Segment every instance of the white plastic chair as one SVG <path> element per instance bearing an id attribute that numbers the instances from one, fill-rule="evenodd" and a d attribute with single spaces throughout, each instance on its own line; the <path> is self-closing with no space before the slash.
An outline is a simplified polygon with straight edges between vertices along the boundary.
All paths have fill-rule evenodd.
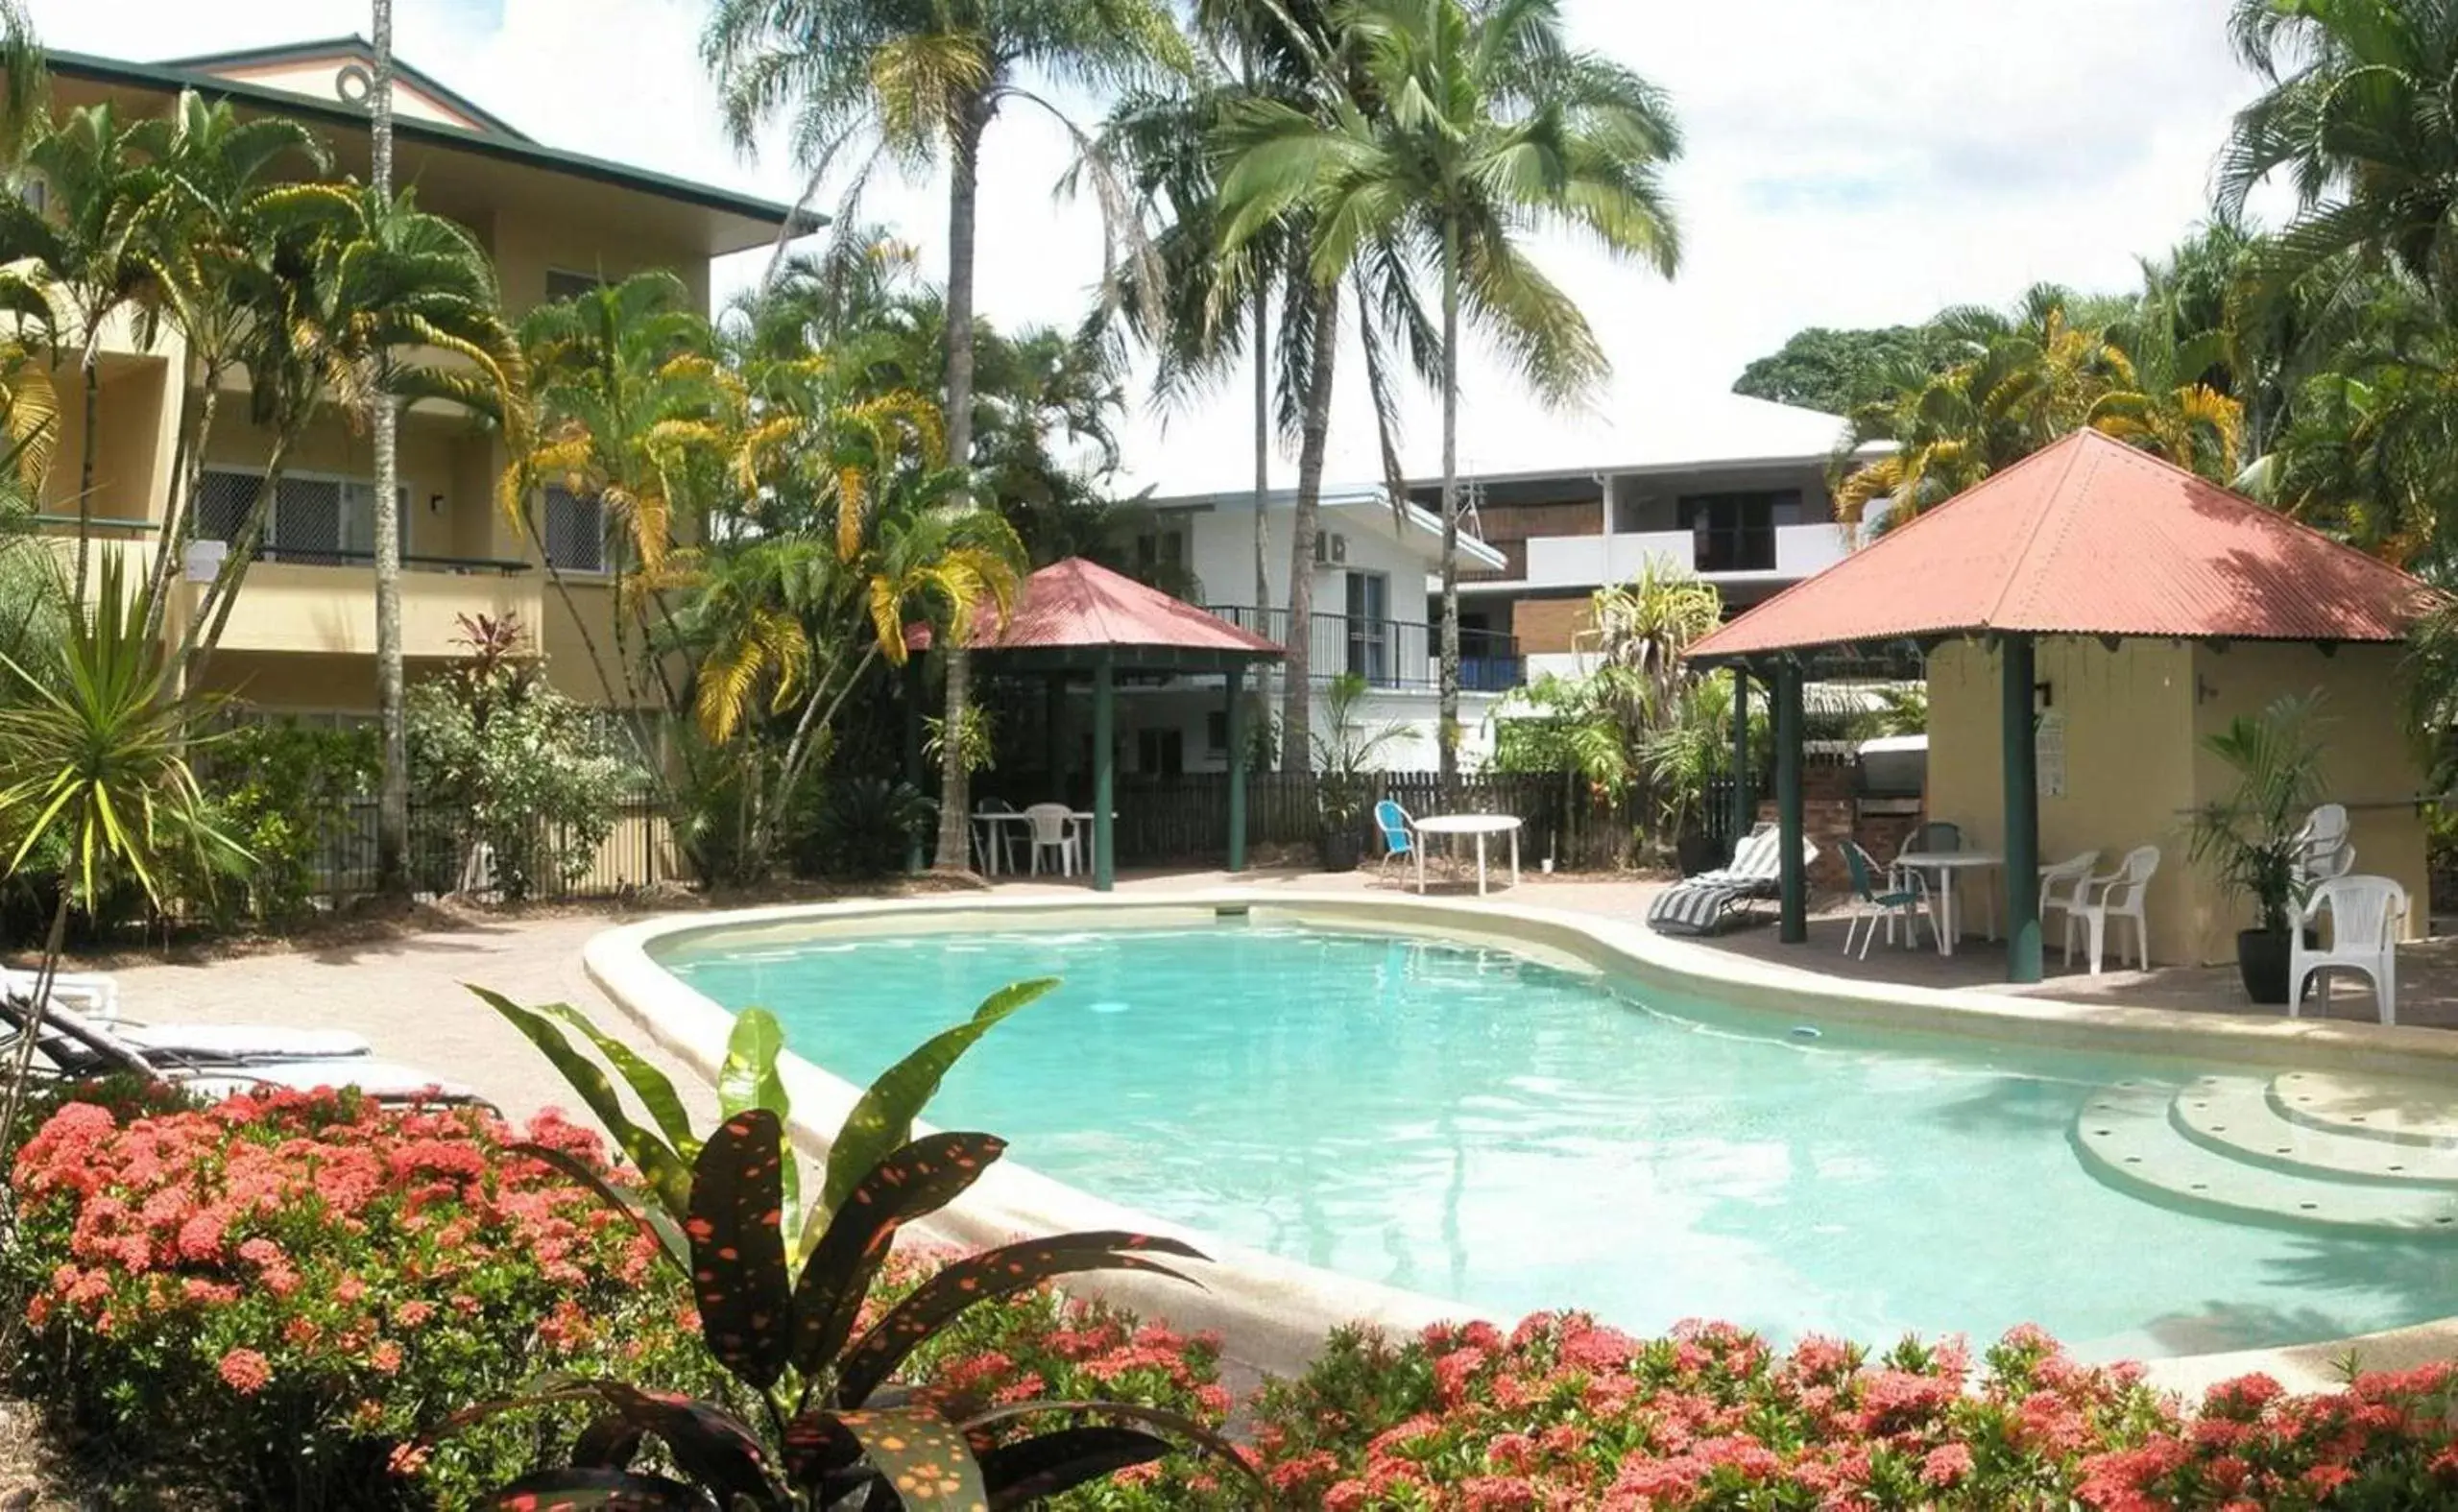
<path id="1" fill-rule="evenodd" d="M 2069 915 L 2069 926 L 2064 932 L 2064 964 L 2072 964 L 2072 934 L 2070 917 L 2083 901 L 2084 886 L 2092 876 L 2101 852 L 2091 850 L 2040 870 L 2038 897 L 2043 930 L 2052 910 Z"/>
<path id="2" fill-rule="evenodd" d="M 1038 876 L 1044 852 L 1058 852 L 1062 875 L 1072 877 L 1078 865 L 1078 843 L 1071 809 L 1064 804 L 1046 803 L 1029 805 L 1024 811 L 1031 830 L 1030 875 Z"/>
<path id="3" fill-rule="evenodd" d="M 2087 930 L 2088 971 L 2094 975 L 2102 973 L 2107 928 L 2110 919 L 2129 921 L 2133 924 L 2136 967 L 2147 968 L 2147 921 L 2145 913 L 2148 886 L 2161 860 L 2158 848 L 2147 845 L 2129 852 L 2113 874 L 2085 877 L 2067 912 L 2067 948 L 2069 960 L 2075 929 Z"/>
<path id="4" fill-rule="evenodd" d="M 2308 885 L 2349 875 L 2355 861 L 2355 851 L 2350 840 L 2350 820 L 2345 806 L 2333 803 L 2313 809 L 2298 837 L 2303 871 Z"/>
<path id="5" fill-rule="evenodd" d="M 2396 947 L 2402 932 L 2409 897 L 2399 882 L 2383 876 L 2343 876 L 2324 880 L 2313 889 L 2294 924 L 2290 962 L 2289 1017 L 2299 1018 L 2303 988 L 2307 978 L 2336 969 L 2361 972 L 2369 979 L 2375 996 L 2379 1022 L 2387 1026 L 2397 1021 Z M 2325 909 L 2331 917 L 2331 941 L 2327 949 L 2306 946 L 2306 934 Z"/>

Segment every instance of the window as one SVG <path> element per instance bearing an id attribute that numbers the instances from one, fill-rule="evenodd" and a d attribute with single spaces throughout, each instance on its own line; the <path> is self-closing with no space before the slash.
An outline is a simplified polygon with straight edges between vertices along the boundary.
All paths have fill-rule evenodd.
<path id="1" fill-rule="evenodd" d="M 1215 756 L 1225 756 L 1228 752 L 1228 716 L 1225 710 L 1213 710 L 1206 714 L 1206 746 L 1208 754 Z"/>
<path id="2" fill-rule="evenodd" d="M 565 301 L 587 296 L 604 287 L 604 280 L 596 276 L 550 268 L 546 273 L 544 290 L 547 301 Z"/>
<path id="3" fill-rule="evenodd" d="M 599 498 L 581 498 L 559 486 L 545 489 L 543 541 L 547 564 L 565 571 L 583 573 L 603 573 L 608 569 L 603 503 Z"/>
<path id="4" fill-rule="evenodd" d="M 310 474 L 290 474 L 280 478 L 257 554 L 264 561 L 325 565 L 372 564 L 374 556 L 374 488 L 369 481 Z M 200 538 L 234 541 L 246 525 L 261 486 L 260 474 L 233 469 L 207 469 L 202 480 L 196 506 L 196 533 Z M 411 524 L 407 505 L 410 490 L 400 488 L 404 553 L 408 552 Z"/>
<path id="5" fill-rule="evenodd" d="M 1678 499 L 1678 527 L 1695 535 L 1695 567 L 1701 572 L 1767 571 L 1775 568 L 1775 525 L 1796 521 L 1801 507 L 1798 489 L 1690 495 Z"/>
<path id="6" fill-rule="evenodd" d="M 1183 774 L 1183 732 L 1177 729 L 1143 729 L 1137 732 L 1137 772 L 1144 775 L 1177 776 Z"/>
<path id="7" fill-rule="evenodd" d="M 1166 529 L 1139 535 L 1136 542 L 1137 564 L 1140 571 L 1147 577 L 1164 572 L 1172 572 L 1183 567 L 1185 561 L 1186 536 L 1182 530 Z"/>
<path id="8" fill-rule="evenodd" d="M 1390 647 L 1393 628 L 1389 619 L 1389 580 L 1386 574 L 1352 571 L 1345 573 L 1346 650 L 1346 672 L 1374 684 L 1391 683 Z"/>

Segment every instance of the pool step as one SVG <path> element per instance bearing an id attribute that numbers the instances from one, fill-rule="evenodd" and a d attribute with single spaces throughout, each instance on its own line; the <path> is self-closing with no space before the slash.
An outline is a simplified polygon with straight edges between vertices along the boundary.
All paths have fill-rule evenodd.
<path id="1" fill-rule="evenodd" d="M 2350 1078 L 2324 1072 L 2286 1072 L 2271 1081 L 2268 1097 L 2278 1116 L 2299 1125 L 2371 1140 L 2458 1149 L 2458 1094 L 2445 1085 L 2390 1082 L 2375 1078 Z"/>
<path id="2" fill-rule="evenodd" d="M 2109 1185 L 2157 1203 L 2235 1220 L 2340 1230 L 2389 1231 L 2458 1238 L 2458 1186 L 2427 1179 L 2350 1179 L 2325 1164 L 2293 1166 L 2257 1162 L 2251 1154 L 2292 1145 L 2284 1134 L 2296 1127 L 2269 1109 L 2260 1078 L 2219 1076 L 2197 1081 L 2181 1090 L 2165 1083 L 2127 1082 L 2101 1089 L 2083 1104 L 2071 1133 L 2084 1168 Z M 2234 1124 L 2237 1109 L 2256 1109 L 2268 1123 Z M 2323 1160 L 2351 1160 L 2353 1153 L 2335 1144 L 2320 1151 Z"/>
<path id="3" fill-rule="evenodd" d="M 2378 1135 L 2368 1125 L 2350 1126 L 2301 1121 L 2284 1111 L 2277 1080 L 2265 1084 L 2250 1077 L 2210 1075 L 2180 1089 L 2168 1106 L 2170 1121 L 2189 1140 L 2223 1156 L 2294 1175 L 2396 1186 L 2446 1186 L 2458 1189 L 2458 1147 L 2402 1140 Z"/>

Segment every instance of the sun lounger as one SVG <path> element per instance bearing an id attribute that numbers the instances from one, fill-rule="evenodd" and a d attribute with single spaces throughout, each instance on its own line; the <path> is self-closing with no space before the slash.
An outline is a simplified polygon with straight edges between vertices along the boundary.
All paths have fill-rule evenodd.
<path id="1" fill-rule="evenodd" d="M 1704 935 L 1717 932 L 1735 909 L 1776 898 L 1781 888 L 1780 839 L 1774 827 L 1763 826 L 1737 845 L 1732 866 L 1688 878 L 1659 894 L 1650 908 L 1649 924 L 1661 932 Z M 1804 867 L 1816 858 L 1816 847 L 1803 841 Z"/>
<path id="2" fill-rule="evenodd" d="M 118 1008 L 116 980 L 108 974 L 60 972 L 52 978 L 51 1001 L 84 1013 L 90 1017 L 108 1020 L 116 1018 Z M 18 998 L 31 998 L 40 978 L 37 971 L 0 968 L 0 994 Z"/>
<path id="3" fill-rule="evenodd" d="M 56 1004 L 43 1018 L 37 1051 L 62 1076 L 90 1076 L 125 1071 L 171 1082 L 211 1098 L 267 1087 L 302 1089 L 353 1087 L 381 1102 L 483 1102 L 474 1091 L 414 1067 L 372 1059 L 365 1039 L 338 1031 L 296 1030 L 271 1026 L 160 1025 L 149 1030 L 94 1021 Z M 23 998 L 0 998 L 0 1024 L 21 1035 L 30 1018 Z"/>

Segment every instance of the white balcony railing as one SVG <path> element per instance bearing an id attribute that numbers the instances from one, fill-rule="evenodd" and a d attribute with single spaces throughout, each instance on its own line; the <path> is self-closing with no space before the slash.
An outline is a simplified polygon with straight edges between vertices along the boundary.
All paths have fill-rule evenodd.
<path id="1" fill-rule="evenodd" d="M 1688 531 L 1617 533 L 1607 536 L 1532 538 L 1527 541 L 1527 580 L 1531 587 L 1596 587 L 1628 580 L 1651 559 L 1695 571 L 1712 580 L 1790 580 L 1808 577 L 1842 560 L 1848 550 L 1843 532 L 1832 523 L 1777 526 L 1772 530 L 1772 558 L 1755 561 L 1720 540 L 1701 563 L 1700 537 Z"/>

